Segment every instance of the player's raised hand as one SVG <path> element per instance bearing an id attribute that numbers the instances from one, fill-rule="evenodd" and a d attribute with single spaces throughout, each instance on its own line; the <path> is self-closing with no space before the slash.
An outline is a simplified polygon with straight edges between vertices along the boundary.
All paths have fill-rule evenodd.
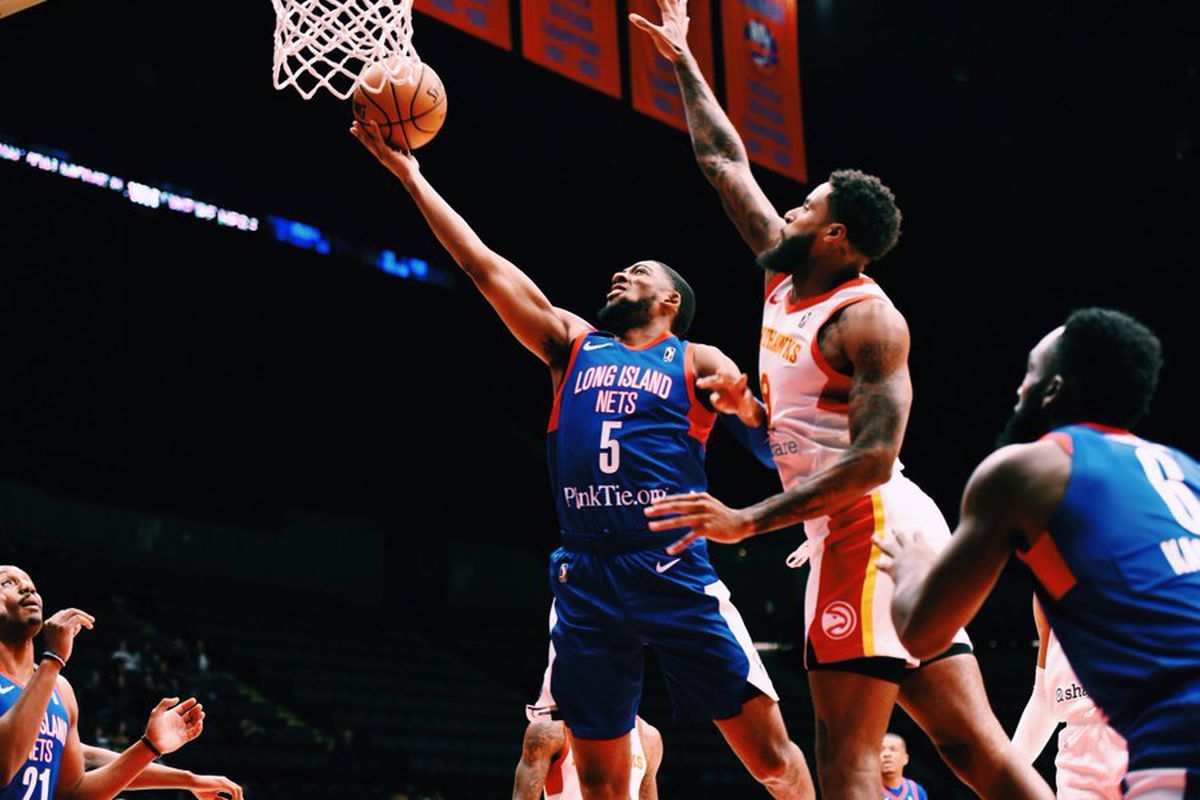
<path id="1" fill-rule="evenodd" d="M 62 657 L 64 661 L 70 658 L 73 648 L 74 639 L 82 629 L 92 629 L 96 620 L 93 616 L 81 610 L 73 608 L 68 608 L 57 612 L 42 624 L 41 632 L 45 638 L 45 644 L 47 648 Z"/>
<path id="2" fill-rule="evenodd" d="M 696 379 L 695 383 L 696 387 L 710 392 L 709 399 L 713 408 L 720 413 L 735 414 L 746 424 L 751 427 L 758 427 L 763 422 L 759 415 L 763 413 L 748 387 L 748 376 L 744 373 L 737 377 L 722 372 Z"/>
<path id="3" fill-rule="evenodd" d="M 695 540 L 702 537 L 726 544 L 737 543 L 754 534 L 752 522 L 744 511 L 729 508 L 706 492 L 668 496 L 647 507 L 644 512 L 647 517 L 656 518 L 647 525 L 651 530 L 656 531 L 690 527 L 691 531 L 667 548 L 668 554 L 677 555 Z"/>
<path id="4" fill-rule="evenodd" d="M 242 787 L 224 776 L 204 775 L 195 775 L 189 790 L 197 800 L 243 800 L 244 794 Z"/>
<path id="5" fill-rule="evenodd" d="M 152 711 L 145 730 L 145 735 L 152 745 L 162 754 L 174 752 L 200 735 L 203 729 L 204 710 L 194 697 L 180 703 L 178 698 L 163 698 Z"/>
<path id="6" fill-rule="evenodd" d="M 687 5 L 686 0 L 657 0 L 663 22 L 657 26 L 639 14 L 632 13 L 628 16 L 632 24 L 649 36 L 662 56 L 673 63 L 681 60 L 690 52 L 687 41 L 688 24 Z"/>
<path id="7" fill-rule="evenodd" d="M 919 532 L 893 528 L 890 533 L 878 534 L 873 537 L 874 543 L 882 553 L 876 561 L 876 567 L 898 583 L 901 578 L 917 577 L 922 579 L 932 565 L 937 554 L 926 542 L 924 538 Z"/>
<path id="8" fill-rule="evenodd" d="M 393 149 L 388 143 L 375 121 L 361 122 L 355 119 L 350 128 L 351 134 L 388 169 L 403 181 L 419 171 L 419 164 L 410 151 Z"/>

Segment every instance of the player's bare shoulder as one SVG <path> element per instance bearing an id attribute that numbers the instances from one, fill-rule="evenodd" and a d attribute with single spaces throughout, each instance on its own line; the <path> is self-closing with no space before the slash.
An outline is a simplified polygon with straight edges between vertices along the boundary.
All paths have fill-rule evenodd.
<path id="1" fill-rule="evenodd" d="M 854 302 L 835 312 L 818 333 L 818 346 L 824 359 L 835 369 L 848 375 L 854 374 L 855 370 L 884 368 L 906 363 L 910 344 L 910 335 L 906 319 L 896 307 L 884 298 L 869 297 Z"/>
<path id="2" fill-rule="evenodd" d="M 56 677 L 56 688 L 64 704 L 73 723 L 78 718 L 79 710 L 77 697 L 68 679 L 61 674 Z"/>
<path id="3" fill-rule="evenodd" d="M 1064 494 L 1071 472 L 1071 456 L 1060 443 L 1051 438 L 1044 438 L 1036 442 L 1005 446 L 990 455 L 974 470 L 964 494 L 963 505 L 965 513 L 1002 523 L 1014 531 L 1025 535 L 1016 543 L 1022 547 L 1042 532 Z"/>

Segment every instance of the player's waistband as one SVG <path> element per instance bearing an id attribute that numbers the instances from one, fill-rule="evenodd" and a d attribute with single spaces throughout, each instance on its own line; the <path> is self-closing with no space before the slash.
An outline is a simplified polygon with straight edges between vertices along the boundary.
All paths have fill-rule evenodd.
<path id="1" fill-rule="evenodd" d="M 681 538 L 683 534 L 676 530 L 658 532 L 645 530 L 626 532 L 610 532 L 599 534 L 570 533 L 562 532 L 562 547 L 566 550 L 583 554 L 611 556 L 648 550 L 662 549 Z"/>

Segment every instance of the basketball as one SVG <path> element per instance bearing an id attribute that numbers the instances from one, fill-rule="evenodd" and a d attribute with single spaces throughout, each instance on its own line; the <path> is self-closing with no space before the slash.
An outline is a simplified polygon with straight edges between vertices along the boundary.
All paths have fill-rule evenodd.
<path id="1" fill-rule="evenodd" d="M 435 137 L 445 119 L 447 108 L 446 95 L 440 78 L 428 64 L 419 63 L 407 80 L 392 81 L 379 64 L 369 66 L 362 74 L 359 85 L 354 91 L 352 99 L 354 117 L 361 122 L 376 122 L 389 145 L 396 149 L 415 149 L 423 146 Z M 381 87 L 379 91 L 371 91 L 371 87 Z"/>

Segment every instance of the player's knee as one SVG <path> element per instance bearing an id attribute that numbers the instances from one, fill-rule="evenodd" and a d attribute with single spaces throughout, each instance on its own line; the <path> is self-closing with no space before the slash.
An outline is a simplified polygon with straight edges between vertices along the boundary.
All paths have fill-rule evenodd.
<path id="1" fill-rule="evenodd" d="M 600 767 L 589 769 L 577 769 L 579 782 L 585 798 L 589 800 L 626 800 L 628 794 L 629 778 L 629 772 L 620 773 Z"/>
<path id="2" fill-rule="evenodd" d="M 757 756 L 747 764 L 754 778 L 765 785 L 781 784 L 791 782 L 803 763 L 803 755 L 795 744 L 789 741 L 784 744 L 772 747 Z"/>

